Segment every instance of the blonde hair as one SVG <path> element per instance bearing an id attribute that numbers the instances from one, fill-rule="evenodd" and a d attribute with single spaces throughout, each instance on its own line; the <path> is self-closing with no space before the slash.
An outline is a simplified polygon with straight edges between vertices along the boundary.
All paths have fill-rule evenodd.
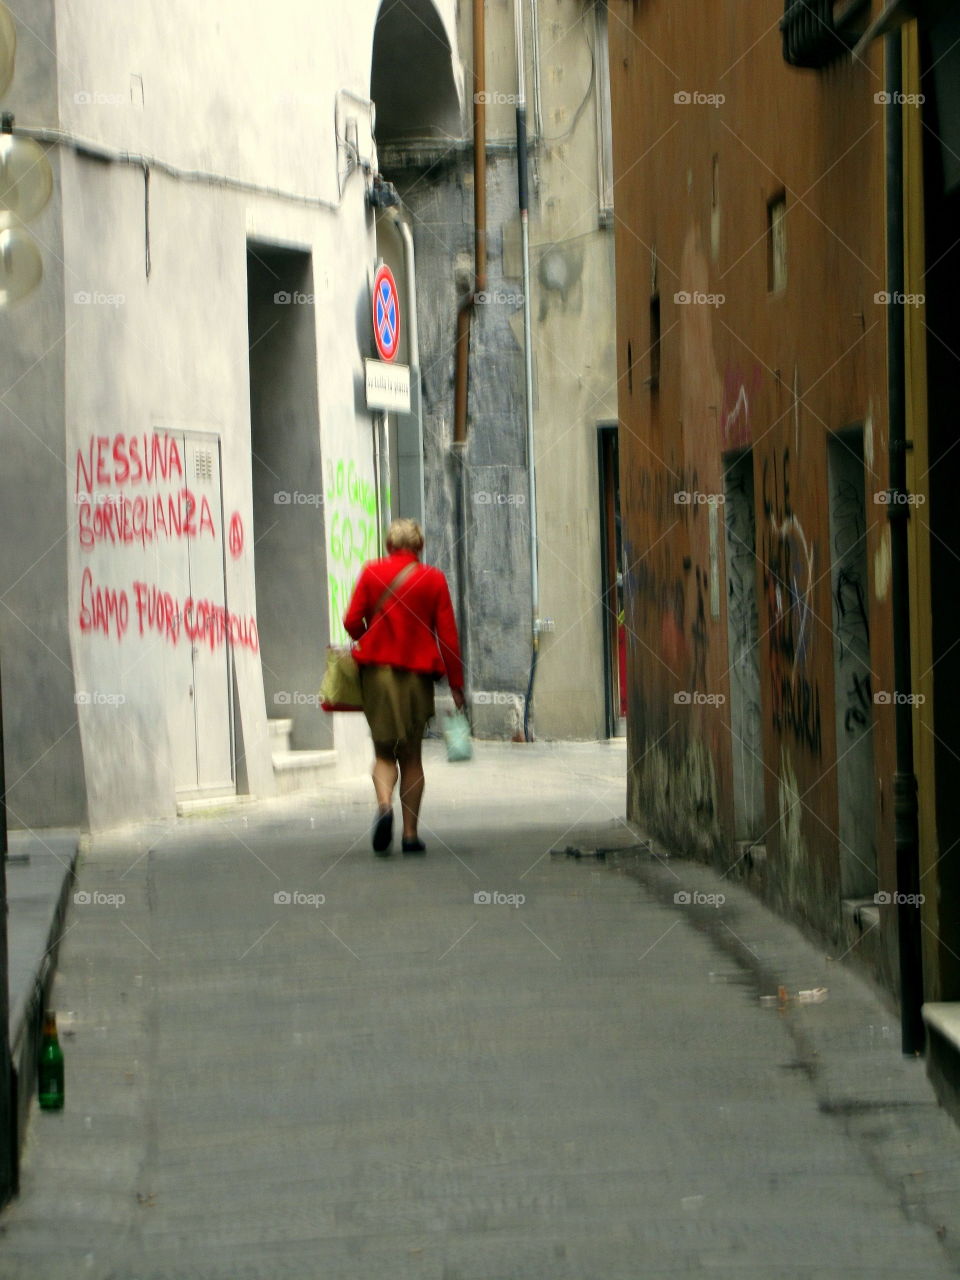
<path id="1" fill-rule="evenodd" d="M 421 527 L 415 520 L 408 518 L 400 518 L 392 521 L 389 527 L 386 543 L 388 551 L 408 550 L 418 554 L 422 550 L 424 543 L 424 537 Z"/>

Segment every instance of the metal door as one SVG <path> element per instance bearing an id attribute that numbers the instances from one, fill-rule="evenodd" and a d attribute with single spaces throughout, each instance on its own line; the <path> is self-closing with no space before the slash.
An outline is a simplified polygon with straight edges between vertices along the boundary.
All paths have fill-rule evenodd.
<path id="1" fill-rule="evenodd" d="M 178 733 L 177 789 L 181 792 L 232 792 L 235 788 L 232 722 L 232 652 L 227 632 L 221 477 L 219 436 L 185 432 L 179 438 L 184 468 L 181 514 L 183 522 L 181 577 L 182 636 L 180 646 L 189 660 L 177 669 L 186 686 L 177 691 L 180 707 L 175 711 Z"/>

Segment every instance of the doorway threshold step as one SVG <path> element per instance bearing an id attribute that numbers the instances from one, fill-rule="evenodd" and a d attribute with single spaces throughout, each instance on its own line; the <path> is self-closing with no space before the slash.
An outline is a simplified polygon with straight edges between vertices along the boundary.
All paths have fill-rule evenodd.
<path id="1" fill-rule="evenodd" d="M 329 782 L 329 773 L 337 764 L 337 752 L 333 749 L 274 751 L 272 755 L 273 768 L 277 783 L 278 793 L 282 795 L 317 789 Z"/>
<path id="2" fill-rule="evenodd" d="M 256 797 L 246 794 L 231 793 L 216 794 L 216 793 L 177 799 L 177 817 L 192 816 L 213 810 L 232 809 L 242 805 L 253 803 Z"/>
<path id="3" fill-rule="evenodd" d="M 843 916 L 851 921 L 862 933 L 878 926 L 880 922 L 879 904 L 876 896 L 842 900 L 841 907 Z"/>
<path id="4" fill-rule="evenodd" d="M 267 723 L 269 736 L 278 748 L 284 750 L 289 750 L 289 740 L 294 721 L 290 718 L 268 718 Z"/>
<path id="5" fill-rule="evenodd" d="M 927 1036 L 926 1053 L 927 1073 L 940 1102 L 956 1122 L 960 1123 L 960 1002 L 929 1002 L 922 1005 L 921 1014 L 926 1026 Z"/>

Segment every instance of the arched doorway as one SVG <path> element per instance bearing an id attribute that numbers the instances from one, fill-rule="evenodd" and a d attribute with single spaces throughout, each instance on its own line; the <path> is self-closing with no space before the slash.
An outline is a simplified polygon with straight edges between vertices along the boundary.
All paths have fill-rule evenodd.
<path id="1" fill-rule="evenodd" d="M 453 47 L 441 15 L 432 0 L 383 0 L 375 25 L 371 78 L 371 97 L 376 105 L 376 138 L 380 147 L 413 140 L 458 139 L 461 135 L 461 100 L 455 77 Z"/>
<path id="2" fill-rule="evenodd" d="M 374 30 L 371 70 L 371 97 L 375 105 L 375 135 L 381 172 L 404 194 L 415 187 L 422 198 L 436 192 L 449 176 L 442 164 L 433 169 L 439 156 L 458 153 L 456 144 L 462 135 L 458 61 L 454 58 L 454 43 L 443 14 L 444 0 L 382 0 Z M 431 363 L 433 341 L 422 361 L 417 340 L 417 313 L 436 312 L 432 299 L 418 306 L 419 280 L 428 283 L 449 272 L 451 253 L 446 242 L 432 233 L 420 214 L 419 199 L 400 209 L 380 209 L 377 221 L 377 256 L 391 268 L 399 287 L 403 316 L 397 360 L 410 366 L 411 399 L 409 413 L 391 412 L 374 424 L 381 491 L 389 494 L 383 516 L 414 516 L 427 525 L 424 498 L 424 454 L 420 367 Z M 452 310 L 448 329 L 452 333 L 455 314 Z"/>
<path id="3" fill-rule="evenodd" d="M 393 269 L 405 310 L 397 361 L 410 364 L 410 413 L 392 413 L 374 426 L 380 446 L 375 452 L 390 491 L 389 514 L 419 517 L 427 539 L 426 559 L 447 574 L 456 603 L 464 657 L 468 656 L 469 641 L 464 594 L 463 538 L 455 534 L 462 517 L 449 437 L 453 414 L 452 352 L 460 290 L 454 273 L 458 255 L 473 256 L 472 221 L 463 215 L 472 200 L 472 160 L 465 130 L 463 78 L 457 43 L 457 0 L 383 0 L 378 12 L 372 46 L 370 95 L 375 105 L 375 136 L 380 172 L 400 191 L 402 209 L 379 210 L 377 221 L 377 255 Z M 458 229 L 458 239 L 446 232 L 451 224 Z"/>

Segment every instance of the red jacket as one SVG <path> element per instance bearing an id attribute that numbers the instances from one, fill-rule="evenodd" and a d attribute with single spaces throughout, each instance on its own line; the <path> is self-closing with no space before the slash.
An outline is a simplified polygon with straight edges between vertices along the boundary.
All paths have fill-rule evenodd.
<path id="1" fill-rule="evenodd" d="M 451 689 L 462 689 L 463 678 L 456 623 L 446 579 L 440 569 L 420 564 L 386 600 L 371 624 L 371 616 L 385 589 L 407 564 L 418 563 L 413 552 L 403 550 L 365 565 L 361 571 L 344 619 L 344 628 L 357 642 L 353 653 L 359 664 L 389 665 L 439 676 L 446 673 Z"/>

